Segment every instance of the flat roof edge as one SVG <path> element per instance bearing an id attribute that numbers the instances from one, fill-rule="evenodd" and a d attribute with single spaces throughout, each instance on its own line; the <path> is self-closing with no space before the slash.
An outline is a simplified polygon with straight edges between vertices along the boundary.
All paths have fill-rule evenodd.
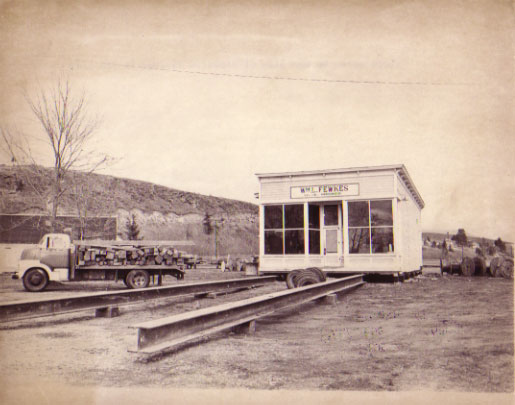
<path id="1" fill-rule="evenodd" d="M 413 182 L 404 164 L 396 164 L 392 165 L 369 166 L 359 167 L 355 167 L 334 169 L 318 170 L 314 170 L 290 172 L 260 173 L 254 174 L 260 179 L 264 178 L 285 177 L 292 177 L 333 173 L 371 172 L 378 171 L 393 171 L 399 175 L 401 179 L 406 185 L 409 191 L 413 196 L 421 209 L 425 207 L 425 203 Z"/>
<path id="2" fill-rule="evenodd" d="M 310 175 L 326 173 L 335 173 L 356 172 L 375 171 L 388 170 L 392 170 L 406 168 L 401 164 L 396 165 L 370 166 L 359 167 L 343 168 L 320 170 L 321 169 L 315 170 L 288 172 L 262 173 L 258 173 L 254 174 L 259 178 L 270 177 L 282 177 L 295 176 Z"/>
<path id="3" fill-rule="evenodd" d="M 413 182 L 405 166 L 403 165 L 402 164 L 402 168 L 398 169 L 398 172 L 400 172 L 400 177 L 402 181 L 404 181 L 409 191 L 413 196 L 420 207 L 422 210 L 425 206 L 425 203 Z"/>

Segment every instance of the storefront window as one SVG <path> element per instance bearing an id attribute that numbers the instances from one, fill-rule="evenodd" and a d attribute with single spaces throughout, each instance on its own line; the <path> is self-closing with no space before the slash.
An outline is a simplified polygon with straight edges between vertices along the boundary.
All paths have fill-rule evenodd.
<path id="1" fill-rule="evenodd" d="M 394 251 L 393 236 L 393 225 L 392 200 L 378 200 L 376 201 L 366 201 L 348 202 L 349 234 L 349 253 L 388 253 Z"/>
<path id="2" fill-rule="evenodd" d="M 265 206 L 265 229 L 280 229 L 283 227 L 282 218 L 282 212 L 283 206 Z"/>
<path id="3" fill-rule="evenodd" d="M 300 230 L 285 230 L 285 254 L 304 254 L 304 229 Z"/>
<path id="4" fill-rule="evenodd" d="M 369 201 L 359 201 L 357 202 L 349 202 L 348 205 L 349 227 L 355 227 L 362 226 L 369 227 Z"/>
<path id="5" fill-rule="evenodd" d="M 372 248 L 372 253 L 384 253 L 393 252 L 393 229 L 390 227 L 386 228 L 374 228 L 374 226 L 371 230 Z"/>
<path id="6" fill-rule="evenodd" d="M 369 227 L 365 228 L 349 228 L 349 253 L 370 253 L 370 246 Z"/>
<path id="7" fill-rule="evenodd" d="M 304 254 L 304 207 L 301 203 L 295 205 L 277 205 L 264 207 L 265 241 L 265 254 Z"/>
<path id="8" fill-rule="evenodd" d="M 308 207 L 309 229 L 309 254 L 320 254 L 321 250 L 320 245 L 320 206 L 311 204 L 309 204 Z"/>
<path id="9" fill-rule="evenodd" d="M 393 226 L 392 202 L 389 200 L 383 200 L 379 201 L 370 201 L 370 208 L 371 226 Z"/>
<path id="10" fill-rule="evenodd" d="M 265 254 L 282 254 L 283 250 L 283 231 L 271 231 L 267 230 L 265 233 Z"/>

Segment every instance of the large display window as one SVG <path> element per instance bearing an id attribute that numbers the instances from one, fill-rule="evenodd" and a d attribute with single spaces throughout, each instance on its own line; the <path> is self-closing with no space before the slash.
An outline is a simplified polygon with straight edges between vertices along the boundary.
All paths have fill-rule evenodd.
<path id="1" fill-rule="evenodd" d="M 321 250 L 320 237 L 320 206 L 318 205 L 309 204 L 308 207 L 309 233 L 309 254 L 320 254 Z"/>
<path id="2" fill-rule="evenodd" d="M 393 230 L 393 219 L 392 200 L 368 200 L 366 201 L 352 201 L 348 202 L 348 222 L 349 244 L 349 253 L 354 254 L 363 254 L 390 253 L 394 251 Z"/>
<path id="3" fill-rule="evenodd" d="M 304 254 L 305 250 L 304 245 L 304 204 L 291 204 L 289 205 L 269 205 L 264 207 L 264 222 L 265 234 L 264 236 L 265 254 Z"/>

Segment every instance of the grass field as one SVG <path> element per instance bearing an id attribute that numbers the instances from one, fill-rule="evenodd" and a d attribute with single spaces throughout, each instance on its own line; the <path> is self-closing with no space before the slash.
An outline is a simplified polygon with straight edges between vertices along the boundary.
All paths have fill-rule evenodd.
<path id="1" fill-rule="evenodd" d="M 65 322 L 58 317 L 0 327 L 0 381 L 15 384 L 25 381 L 25 387 L 57 384 L 91 390 L 110 388 L 148 388 L 157 392 L 162 388 L 187 389 L 289 390 L 330 391 L 404 392 L 418 390 L 488 393 L 508 393 L 514 390 L 513 281 L 495 278 L 424 275 L 403 283 L 389 284 L 369 284 L 343 297 L 334 306 L 312 303 L 274 314 L 258 321 L 255 335 L 224 333 L 151 361 L 142 361 L 126 350 L 136 342 L 136 331 L 127 327 L 139 322 L 284 289 L 284 282 L 249 291 L 199 301 L 191 298 L 173 299 L 161 304 L 145 304 L 129 310 L 123 309 L 120 318 L 94 318 L 90 313 L 74 315 L 74 322 Z M 197 280 L 234 276 L 212 268 L 203 268 L 191 273 Z M 1 291 L 20 288 L 16 285 L 7 285 Z"/>

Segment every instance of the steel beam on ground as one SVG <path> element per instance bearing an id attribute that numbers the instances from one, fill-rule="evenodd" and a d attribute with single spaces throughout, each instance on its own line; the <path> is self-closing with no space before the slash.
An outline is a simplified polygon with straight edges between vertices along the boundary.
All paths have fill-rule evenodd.
<path id="1" fill-rule="evenodd" d="M 353 289 L 364 284 L 363 274 L 347 277 L 264 295 L 243 300 L 197 310 L 134 325 L 131 328 L 138 328 L 137 347 L 128 351 L 150 355 L 174 348 L 186 342 L 244 324 L 282 309 L 324 297 L 330 294 L 339 293 Z"/>
<path id="2" fill-rule="evenodd" d="M 51 299 L 39 299 L 27 301 L 19 301 L 0 304 L 0 322 L 7 322 L 32 318 L 62 314 L 111 306 L 119 306 L 131 304 L 140 301 L 182 296 L 186 295 L 207 293 L 249 288 L 266 284 L 276 281 L 276 277 L 268 276 L 264 277 L 253 277 L 237 279 L 211 281 L 200 283 L 191 283 L 160 287 L 152 287 L 142 289 L 92 293 Z"/>

